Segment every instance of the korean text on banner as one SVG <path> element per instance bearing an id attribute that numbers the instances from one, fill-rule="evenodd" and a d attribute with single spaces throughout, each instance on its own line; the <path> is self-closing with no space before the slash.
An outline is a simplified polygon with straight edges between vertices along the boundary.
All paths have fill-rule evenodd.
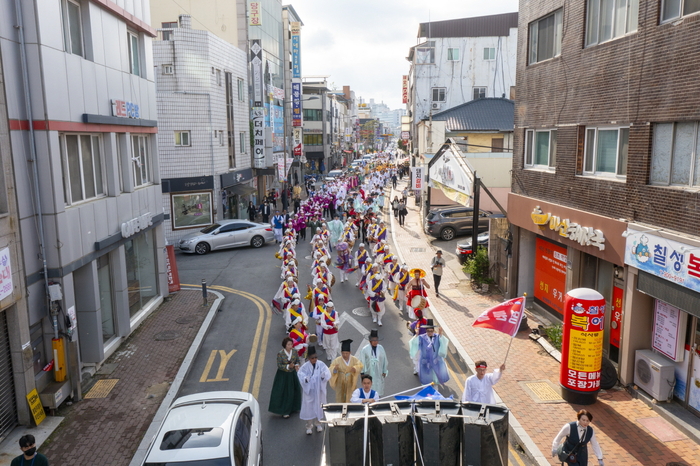
<path id="1" fill-rule="evenodd" d="M 263 107 L 263 95 L 264 93 L 263 88 L 262 57 L 262 51 L 261 40 L 255 39 L 250 41 L 250 62 L 252 67 L 253 89 L 253 107 Z"/>
<path id="2" fill-rule="evenodd" d="M 536 250 L 534 277 L 534 298 L 540 304 L 544 304 L 560 314 L 564 313 L 563 303 L 566 284 L 567 248 L 558 244 L 536 237 Z"/>
<path id="3" fill-rule="evenodd" d="M 412 189 L 414 190 L 423 191 L 423 175 L 424 171 L 423 167 L 411 167 L 412 175 Z"/>
<path id="4" fill-rule="evenodd" d="M 486 328 L 496 330 L 514 337 L 517 333 L 521 324 L 524 311 L 525 297 L 520 297 L 506 301 L 483 312 L 475 321 L 472 325 L 474 327 Z"/>
<path id="5" fill-rule="evenodd" d="M 254 164 L 254 168 L 265 168 L 265 136 L 264 119 L 265 115 L 264 108 L 257 107 L 252 109 L 252 116 L 254 136 L 253 144 Z"/>
<path id="6" fill-rule="evenodd" d="M 13 286 L 11 265 L 10 258 L 10 248 L 5 248 L 0 251 L 0 301 L 13 293 Z"/>
<path id="7" fill-rule="evenodd" d="M 293 157 L 299 157 L 303 155 L 303 137 L 302 128 L 298 127 L 293 128 Z"/>
<path id="8" fill-rule="evenodd" d="M 262 2 L 256 1 L 249 1 L 249 26 L 262 26 Z"/>
<path id="9" fill-rule="evenodd" d="M 166 272 L 168 280 L 168 284 L 169 292 L 175 292 L 180 290 L 180 285 L 179 276 L 175 254 L 173 245 L 166 245 Z"/>
<path id="10" fill-rule="evenodd" d="M 301 101 L 302 91 L 302 85 L 301 81 L 297 79 L 293 79 L 292 84 L 292 127 L 301 127 L 303 122 L 302 121 L 302 105 Z"/>
<path id="11" fill-rule="evenodd" d="M 403 75 L 402 84 L 402 90 L 403 102 L 404 104 L 408 103 L 408 84 L 409 78 L 408 80 L 408 75 Z"/>
<path id="12" fill-rule="evenodd" d="M 301 78 L 301 71 L 300 48 L 300 36 L 301 22 L 292 22 L 291 25 L 292 66 L 292 78 Z"/>

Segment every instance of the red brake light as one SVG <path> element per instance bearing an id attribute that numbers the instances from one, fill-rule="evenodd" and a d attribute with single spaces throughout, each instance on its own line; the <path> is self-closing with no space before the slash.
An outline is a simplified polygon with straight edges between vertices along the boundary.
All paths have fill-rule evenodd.
<path id="1" fill-rule="evenodd" d="M 267 232 L 274 231 L 270 228 L 266 228 L 265 231 L 269 231 Z"/>

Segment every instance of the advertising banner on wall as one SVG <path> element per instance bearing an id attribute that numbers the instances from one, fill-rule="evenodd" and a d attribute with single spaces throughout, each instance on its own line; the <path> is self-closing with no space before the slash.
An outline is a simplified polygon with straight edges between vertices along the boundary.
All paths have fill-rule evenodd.
<path id="1" fill-rule="evenodd" d="M 673 306 L 656 298 L 655 305 L 652 348 L 675 362 L 681 361 L 684 354 L 683 349 L 685 342 L 685 333 L 687 326 L 687 318 L 688 314 Z"/>
<path id="2" fill-rule="evenodd" d="M 249 1 L 249 26 L 262 26 L 262 2 L 258 1 Z"/>
<path id="3" fill-rule="evenodd" d="M 402 90 L 403 102 L 404 104 L 408 103 L 408 75 L 403 75 L 402 84 Z"/>
<path id="4" fill-rule="evenodd" d="M 423 180 L 424 174 L 424 167 L 411 167 L 412 177 L 412 190 L 418 190 L 422 191 L 424 184 Z"/>
<path id="5" fill-rule="evenodd" d="M 253 88 L 253 107 L 263 107 L 264 93 L 262 63 L 262 53 L 261 40 L 255 39 L 250 41 L 250 61 L 252 70 Z"/>
<path id="6" fill-rule="evenodd" d="M 301 22 L 291 22 L 291 37 L 292 59 L 292 78 L 301 78 L 300 44 L 300 36 Z"/>
<path id="7" fill-rule="evenodd" d="M 301 127 L 303 123 L 302 114 L 302 105 L 301 101 L 302 93 L 302 84 L 300 79 L 294 78 L 291 83 L 292 89 L 292 127 Z"/>
<path id="8" fill-rule="evenodd" d="M 0 301 L 13 293 L 13 289 L 12 272 L 10 258 L 10 248 L 5 248 L 0 251 Z"/>
<path id="9" fill-rule="evenodd" d="M 265 168 L 265 129 L 264 125 L 265 113 L 264 108 L 256 107 L 251 110 L 253 125 L 253 156 L 254 168 Z"/>
<path id="10" fill-rule="evenodd" d="M 622 321 L 623 303 L 623 297 L 624 293 L 623 289 L 615 286 L 613 288 L 612 304 L 610 324 L 609 341 L 610 345 L 620 349 L 620 338 Z"/>
<path id="11" fill-rule="evenodd" d="M 180 290 L 180 286 L 179 275 L 175 256 L 174 247 L 173 245 L 166 245 L 166 272 L 168 280 L 168 284 L 169 292 L 175 292 Z"/>
<path id="12" fill-rule="evenodd" d="M 465 206 L 468 204 L 473 192 L 473 186 L 472 171 L 465 159 L 451 148 L 443 152 L 435 157 L 431 162 L 429 172 L 430 186 L 434 188 L 441 189 L 448 198 Z"/>
<path id="13" fill-rule="evenodd" d="M 534 280 L 534 297 L 536 301 L 547 306 L 559 313 L 563 315 L 563 302 L 566 285 L 567 248 L 553 243 L 538 237 L 536 240 L 536 250 Z"/>
<path id="14" fill-rule="evenodd" d="M 654 235 L 648 232 L 637 231 L 629 228 L 627 234 L 624 260 L 626 264 L 700 293 L 700 250 L 695 246 L 682 243 Z"/>
<path id="15" fill-rule="evenodd" d="M 175 230 L 189 228 L 200 228 L 206 225 L 211 225 L 213 222 L 212 191 L 197 192 L 178 194 L 171 194 L 171 205 L 172 211 L 171 215 L 172 229 Z"/>
<path id="16" fill-rule="evenodd" d="M 293 157 L 299 157 L 303 155 L 303 133 L 302 128 L 298 127 L 293 128 Z"/>
<path id="17" fill-rule="evenodd" d="M 291 166 L 294 161 L 294 159 L 288 156 L 286 160 L 286 166 L 285 163 L 284 157 L 279 157 L 277 160 L 277 170 L 278 180 L 281 184 L 286 180 L 289 170 Z"/>

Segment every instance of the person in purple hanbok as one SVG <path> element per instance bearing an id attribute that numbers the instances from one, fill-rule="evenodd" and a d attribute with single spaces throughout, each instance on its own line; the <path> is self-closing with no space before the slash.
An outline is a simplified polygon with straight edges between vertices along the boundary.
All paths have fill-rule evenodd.
<path id="1" fill-rule="evenodd" d="M 438 328 L 438 333 L 436 336 L 432 318 L 427 320 L 426 333 L 422 335 L 417 335 L 412 338 L 409 343 L 410 347 L 410 354 L 412 358 L 418 358 L 418 365 L 417 370 L 421 384 L 425 385 L 432 382 L 444 384 L 449 380 L 449 374 L 446 367 L 445 358 L 447 355 L 449 340 L 442 333 L 442 328 Z"/>
<path id="2" fill-rule="evenodd" d="M 336 245 L 337 251 L 337 255 L 336 266 L 340 271 L 340 282 L 342 283 L 347 280 L 349 280 L 348 274 L 352 272 L 352 257 L 347 242 L 341 241 Z"/>

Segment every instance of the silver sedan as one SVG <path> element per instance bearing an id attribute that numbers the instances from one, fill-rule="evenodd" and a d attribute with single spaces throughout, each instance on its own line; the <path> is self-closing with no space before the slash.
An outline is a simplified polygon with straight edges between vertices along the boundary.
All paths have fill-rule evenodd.
<path id="1" fill-rule="evenodd" d="M 266 243 L 274 240 L 274 233 L 271 224 L 256 223 L 245 220 L 234 219 L 232 220 L 222 220 L 195 233 L 189 234 L 180 239 L 178 246 L 182 252 L 189 253 L 205 254 L 210 251 L 249 245 L 256 248 L 262 247 Z"/>

